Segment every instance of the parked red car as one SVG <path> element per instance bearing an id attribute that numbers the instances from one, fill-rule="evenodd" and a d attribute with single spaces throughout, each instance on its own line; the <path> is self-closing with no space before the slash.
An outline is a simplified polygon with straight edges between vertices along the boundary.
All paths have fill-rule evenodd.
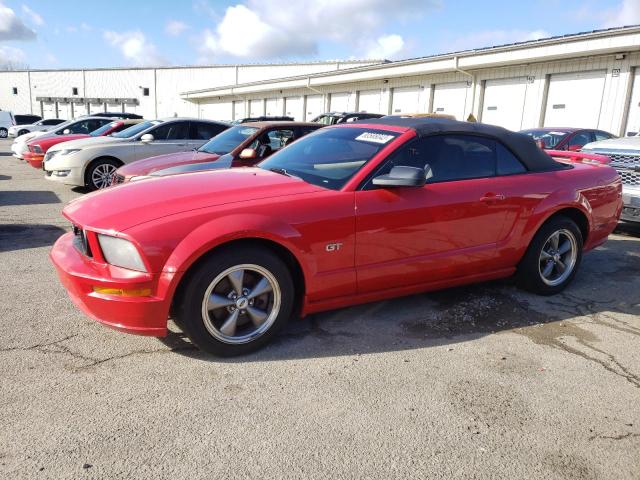
<path id="1" fill-rule="evenodd" d="M 521 133 L 531 136 L 538 144 L 541 149 L 578 151 L 585 145 L 592 142 L 614 138 L 617 136 L 601 130 L 576 128 L 556 128 L 546 127 L 544 128 L 531 129 L 521 131 Z"/>
<path id="2" fill-rule="evenodd" d="M 530 137 L 492 126 L 440 119 L 391 118 L 327 127 L 292 144 L 253 168 L 225 169 L 149 179 L 90 194 L 71 202 L 63 211 L 74 230 L 59 238 L 50 256 L 73 301 L 90 316 L 107 325 L 130 333 L 165 336 L 170 310 L 191 340 L 204 350 L 223 356 L 246 353 L 266 344 L 291 317 L 435 289 L 517 275 L 520 286 L 542 295 L 556 294 L 566 287 L 576 274 L 583 253 L 603 243 L 616 226 L 622 207 L 620 178 L 614 169 L 602 164 L 557 162 L 537 147 Z"/>
<path id="3" fill-rule="evenodd" d="M 124 183 L 133 179 L 138 180 L 151 176 L 161 176 L 212 169 L 255 165 L 288 144 L 324 126 L 314 123 L 310 123 L 287 121 L 267 121 L 245 123 L 228 129 L 214 137 L 208 142 L 195 151 L 163 155 L 141 160 L 122 166 L 115 172 L 113 183 Z"/>
<path id="4" fill-rule="evenodd" d="M 137 119 L 128 119 L 126 120 L 117 120 L 106 124 L 88 134 L 84 134 L 48 135 L 37 137 L 27 143 L 28 151 L 24 153 L 24 158 L 33 168 L 41 169 L 44 157 L 49 148 L 60 143 L 83 138 L 105 136 L 118 132 L 142 121 Z"/>

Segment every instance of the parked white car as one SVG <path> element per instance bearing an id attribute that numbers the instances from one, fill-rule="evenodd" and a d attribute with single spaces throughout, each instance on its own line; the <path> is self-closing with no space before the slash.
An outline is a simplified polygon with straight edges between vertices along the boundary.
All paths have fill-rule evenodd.
<path id="1" fill-rule="evenodd" d="M 79 133 L 88 134 L 104 125 L 113 121 L 113 118 L 93 116 L 91 117 L 84 117 L 63 122 L 46 130 L 27 133 L 16 138 L 11 147 L 14 157 L 23 159 L 24 153 L 28 151 L 27 143 L 34 138 L 44 135 L 59 135 Z"/>
<path id="2" fill-rule="evenodd" d="M 49 130 L 50 128 L 60 124 L 64 123 L 65 121 L 61 119 L 44 119 L 36 122 L 32 124 L 20 125 L 16 125 L 9 127 L 8 132 L 8 136 L 13 138 L 32 132 Z"/>
<path id="3" fill-rule="evenodd" d="M 583 152 L 607 155 L 611 160 L 611 166 L 615 168 L 619 173 L 622 179 L 623 189 L 623 211 L 621 217 L 622 220 L 630 222 L 640 222 L 640 136 L 634 136 L 589 143 L 582 148 Z"/>
<path id="4" fill-rule="evenodd" d="M 143 122 L 110 136 L 64 142 L 49 149 L 45 155 L 43 165 L 46 179 L 70 185 L 81 186 L 94 190 L 107 187 L 111 184 L 112 176 L 119 167 L 134 161 L 158 155 L 188 151 L 198 148 L 210 139 L 231 126 L 225 123 L 199 119 L 179 118 L 170 118 Z"/>

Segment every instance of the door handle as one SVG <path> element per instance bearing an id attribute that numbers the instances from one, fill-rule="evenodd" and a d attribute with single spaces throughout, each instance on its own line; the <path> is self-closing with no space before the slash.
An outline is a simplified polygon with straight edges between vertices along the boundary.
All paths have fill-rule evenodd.
<path id="1" fill-rule="evenodd" d="M 486 203 L 493 203 L 506 200 L 505 199 L 505 195 L 501 194 L 488 193 L 486 194 L 480 198 L 480 201 Z"/>

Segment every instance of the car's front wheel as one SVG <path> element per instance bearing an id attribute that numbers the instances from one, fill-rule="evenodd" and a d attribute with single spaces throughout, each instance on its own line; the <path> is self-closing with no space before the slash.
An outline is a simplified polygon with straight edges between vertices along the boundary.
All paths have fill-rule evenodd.
<path id="1" fill-rule="evenodd" d="M 8 130 L 5 128 L 0 128 L 0 138 L 7 138 L 8 134 Z"/>
<path id="2" fill-rule="evenodd" d="M 92 163 L 87 172 L 85 181 L 86 187 L 93 191 L 94 190 L 103 189 L 108 187 L 112 184 L 113 176 L 120 165 L 116 160 L 110 159 L 98 159 Z"/>
<path id="3" fill-rule="evenodd" d="M 211 256 L 189 277 L 181 302 L 177 309 L 178 322 L 195 345 L 208 352 L 221 356 L 231 356 L 249 353 L 267 344 L 287 322 L 293 311 L 295 291 L 289 270 L 284 262 L 269 250 L 252 247 L 240 247 L 236 249 L 226 249 Z"/>
<path id="4" fill-rule="evenodd" d="M 30 130 L 23 129 L 18 132 L 18 136 L 24 135 L 30 132 L 28 131 Z"/>
<path id="5" fill-rule="evenodd" d="M 580 230 L 574 221 L 564 216 L 559 216 L 551 219 L 543 225 L 534 237 L 527 251 L 518 268 L 518 279 L 521 286 L 530 291 L 543 295 L 551 295 L 561 292 L 573 279 L 581 262 L 583 247 L 583 238 Z"/>

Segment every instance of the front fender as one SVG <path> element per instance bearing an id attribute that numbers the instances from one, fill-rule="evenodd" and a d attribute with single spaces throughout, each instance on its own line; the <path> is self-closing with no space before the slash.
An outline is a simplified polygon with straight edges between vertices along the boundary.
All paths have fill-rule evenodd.
<path id="1" fill-rule="evenodd" d="M 210 221 L 193 230 L 180 242 L 170 255 L 164 266 L 158 288 L 158 294 L 163 297 L 172 296 L 185 272 L 199 259 L 208 252 L 217 247 L 231 241 L 243 239 L 258 239 L 270 241 L 276 243 L 289 251 L 299 263 L 306 281 L 308 277 L 308 270 L 303 259 L 304 253 L 297 244 L 297 240 L 301 238 L 301 233 L 285 222 L 260 214 L 229 214 Z"/>

